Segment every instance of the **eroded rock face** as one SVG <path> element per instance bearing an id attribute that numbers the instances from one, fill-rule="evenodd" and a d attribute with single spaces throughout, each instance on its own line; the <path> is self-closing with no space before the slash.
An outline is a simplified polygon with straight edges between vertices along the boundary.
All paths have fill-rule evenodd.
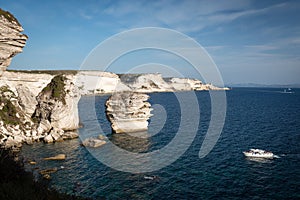
<path id="1" fill-rule="evenodd" d="M 163 78 L 161 74 L 155 73 L 157 74 L 115 74 L 110 72 L 94 71 L 79 71 L 76 76 L 76 81 L 75 83 L 79 90 L 82 95 L 111 94 L 115 92 L 139 92 L 143 93 L 162 92 L 188 91 L 197 90 L 223 90 L 229 88 L 219 88 L 214 86 L 210 84 L 203 84 L 200 80 L 187 78 Z"/>
<path id="2" fill-rule="evenodd" d="M 46 142 L 58 141 L 64 139 L 64 132 L 74 130 L 79 128 L 79 119 L 77 105 L 80 98 L 78 88 L 74 86 L 73 79 L 74 79 L 72 75 L 67 76 L 59 75 L 54 77 L 51 81 L 39 94 L 36 98 L 37 102 L 36 108 L 32 117 L 37 124 L 38 132 L 48 132 L 50 131 L 49 135 L 51 135 L 53 140 L 52 141 L 50 137 L 46 138 Z"/>
<path id="3" fill-rule="evenodd" d="M 15 147 L 19 147 L 25 142 L 31 143 L 29 142 L 32 141 L 31 133 L 32 135 L 32 129 L 34 124 L 28 116 L 27 116 L 19 102 L 19 99 L 16 93 L 12 91 L 9 87 L 4 85 L 5 86 L 0 86 L 0 146 L 3 146 L 7 148 Z"/>
<path id="4" fill-rule="evenodd" d="M 84 95 L 89 95 L 100 94 L 111 93 L 119 91 L 128 91 L 132 90 L 129 87 L 122 83 L 118 75 L 110 72 L 94 71 L 81 71 L 77 73 L 76 77 L 76 85 L 79 89 L 81 94 Z"/>
<path id="5" fill-rule="evenodd" d="M 80 96 L 77 88 L 72 81 L 72 76 L 67 77 L 63 75 L 59 75 L 54 77 L 50 83 L 41 91 L 37 97 L 37 105 L 33 117 L 40 122 L 44 121 L 48 121 L 50 125 L 50 129 L 56 129 L 65 131 L 74 130 L 78 128 L 79 123 L 79 119 L 77 106 Z"/>
<path id="6" fill-rule="evenodd" d="M 7 148 L 19 147 L 24 143 L 30 144 L 34 141 L 42 140 L 48 143 L 61 141 L 78 137 L 77 132 L 68 132 L 77 129 L 79 126 L 79 119 L 77 105 L 80 98 L 80 95 L 77 88 L 74 84 L 74 75 L 60 75 L 56 76 L 40 75 L 40 76 L 48 78 L 50 77 L 50 80 L 43 80 L 40 84 L 38 80 L 35 85 L 39 87 L 34 89 L 29 86 L 33 83 L 31 82 L 27 83 L 26 81 L 21 82 L 8 80 L 2 82 L 1 79 L 7 79 L 8 77 L 0 77 L 0 146 Z M 16 79 L 25 79 L 19 78 L 16 76 Z M 40 91 L 38 95 L 36 91 Z M 4 73 L 9 74 L 9 72 Z M 50 82 L 45 85 L 45 83 Z"/>
<path id="7" fill-rule="evenodd" d="M 151 116 L 151 106 L 149 102 L 147 102 L 149 96 L 145 94 L 132 92 L 124 92 L 122 93 L 115 93 L 107 100 L 106 105 L 106 113 L 108 118 L 111 123 L 112 130 L 116 133 L 129 133 L 133 132 L 146 131 L 148 128 L 148 120 Z"/>
<path id="8" fill-rule="evenodd" d="M 121 81 L 131 89 L 131 91 L 136 92 L 148 93 L 155 92 L 165 92 L 174 91 L 174 88 L 169 84 L 164 81 L 161 75 L 162 74 L 121 74 L 120 77 Z"/>
<path id="9" fill-rule="evenodd" d="M 1 9 L 0 10 L 0 77 L 2 74 L 10 64 L 12 59 L 12 57 L 21 52 L 26 43 L 26 40 L 29 38 L 24 34 L 22 34 L 23 29 L 22 27 L 14 16 L 8 12 Z"/>

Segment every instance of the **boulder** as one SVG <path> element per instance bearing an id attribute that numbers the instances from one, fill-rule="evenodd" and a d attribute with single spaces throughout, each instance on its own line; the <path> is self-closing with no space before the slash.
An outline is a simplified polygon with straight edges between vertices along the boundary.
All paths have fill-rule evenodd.
<path id="1" fill-rule="evenodd" d="M 78 136 L 80 135 L 76 132 L 74 131 L 66 131 L 68 132 L 64 132 L 64 135 L 63 133 L 62 137 L 64 140 L 68 139 L 72 139 L 80 137 Z"/>
<path id="2" fill-rule="evenodd" d="M 33 143 L 33 138 L 32 137 L 28 137 L 25 139 L 25 143 L 28 145 L 32 145 Z"/>
<path id="3" fill-rule="evenodd" d="M 14 140 L 15 139 L 11 136 L 9 136 L 6 141 L 5 144 L 5 146 L 4 147 L 8 149 L 8 148 L 12 148 L 15 147 L 20 148 L 22 146 L 22 142 Z"/>
<path id="4" fill-rule="evenodd" d="M 64 131 L 62 130 L 60 130 L 52 129 L 49 135 L 51 135 L 54 141 L 58 141 L 62 140 L 61 135 L 63 135 Z"/>
<path id="5" fill-rule="evenodd" d="M 13 138 L 16 143 L 18 143 L 22 144 L 23 142 L 24 140 L 25 142 L 25 138 L 23 136 L 19 135 L 15 135 Z"/>
<path id="6" fill-rule="evenodd" d="M 51 135 L 51 134 L 48 135 L 43 138 L 45 139 L 43 139 L 45 143 L 53 143 L 54 141 L 52 136 Z"/>
<path id="7" fill-rule="evenodd" d="M 103 140 L 107 139 L 106 138 L 106 136 L 101 134 L 99 136 L 98 134 L 98 139 Z"/>

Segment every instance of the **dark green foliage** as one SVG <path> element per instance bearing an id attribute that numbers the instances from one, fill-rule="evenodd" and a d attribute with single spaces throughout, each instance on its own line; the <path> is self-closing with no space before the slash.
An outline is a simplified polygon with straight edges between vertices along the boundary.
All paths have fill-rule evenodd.
<path id="1" fill-rule="evenodd" d="M 4 105 L 0 111 L 0 121 L 1 119 L 4 123 L 5 124 L 14 125 L 21 124 L 21 123 L 20 119 L 16 117 L 17 111 L 16 107 L 14 106 L 10 100 L 5 97 L 4 98 L 4 93 L 13 93 L 12 91 L 7 88 L 9 87 L 3 86 L 1 87 L 0 88 L 0 105 Z"/>
<path id="2" fill-rule="evenodd" d="M 76 199 L 84 199 L 82 198 L 73 196 L 65 194 L 61 194 L 54 190 L 48 188 L 48 182 L 43 180 L 35 181 L 34 180 L 33 174 L 24 170 L 23 162 L 21 161 L 18 162 L 14 161 L 14 155 L 8 150 L 0 149 L 0 199 L 3 200 L 36 200 L 34 199 L 56 200 L 63 199 L 61 200 Z"/>
<path id="3" fill-rule="evenodd" d="M 65 86 L 65 82 L 66 78 L 62 75 L 56 75 L 51 81 L 42 91 L 43 94 L 47 94 L 51 95 L 49 97 L 58 101 L 61 101 L 64 105 L 66 104 L 65 100 L 66 92 L 64 88 Z"/>
<path id="4" fill-rule="evenodd" d="M 4 103 L 4 107 L 0 111 L 0 118 L 4 123 L 5 124 L 15 125 L 20 124 L 20 119 L 16 117 L 16 113 L 17 113 L 15 106 L 9 101 L 0 97 L 0 104 L 3 103 Z"/>
<path id="5" fill-rule="evenodd" d="M 20 25 L 18 21 L 12 14 L 7 11 L 5 11 L 0 8 L 0 15 L 4 16 L 9 22 L 13 22 L 13 21 L 17 23 L 19 25 Z"/>

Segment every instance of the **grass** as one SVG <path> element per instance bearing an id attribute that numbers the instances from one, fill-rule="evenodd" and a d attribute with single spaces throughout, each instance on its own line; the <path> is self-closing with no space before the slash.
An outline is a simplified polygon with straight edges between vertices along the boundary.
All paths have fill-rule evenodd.
<path id="1" fill-rule="evenodd" d="M 33 174 L 24 170 L 23 161 L 15 161 L 14 158 L 15 155 L 8 150 L 0 149 L 0 200 L 35 200 L 33 199 L 55 200 L 83 199 L 83 198 L 70 195 L 66 194 L 62 194 L 52 189 L 48 189 L 48 182 L 41 179 L 37 181 L 34 181 Z"/>

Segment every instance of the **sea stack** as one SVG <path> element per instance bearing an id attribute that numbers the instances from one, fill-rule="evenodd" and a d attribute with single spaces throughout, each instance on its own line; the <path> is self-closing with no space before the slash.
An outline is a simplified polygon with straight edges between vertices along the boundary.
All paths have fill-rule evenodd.
<path id="1" fill-rule="evenodd" d="M 127 133 L 147 131 L 148 129 L 148 120 L 151 116 L 151 104 L 148 102 L 149 96 L 145 94 L 141 93 L 131 92 L 124 92 L 120 93 L 115 93 L 107 100 L 106 105 L 106 114 L 108 118 L 111 123 L 112 130 L 116 133 Z"/>

